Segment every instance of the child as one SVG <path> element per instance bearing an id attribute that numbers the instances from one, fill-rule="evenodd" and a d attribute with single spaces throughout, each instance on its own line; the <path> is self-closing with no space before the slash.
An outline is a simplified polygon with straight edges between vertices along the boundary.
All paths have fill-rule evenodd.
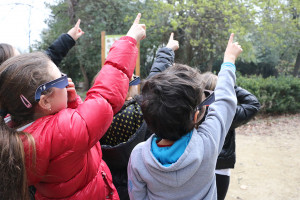
<path id="1" fill-rule="evenodd" d="M 20 55 L 10 59 L 3 63 L 0 69 L 0 108 L 10 113 L 16 129 L 31 134 L 34 139 L 36 152 L 32 152 L 28 140 L 23 138 L 25 156 L 26 170 L 29 185 L 33 184 L 37 190 L 35 199 L 120 199 L 111 180 L 111 174 L 106 164 L 102 159 L 102 154 L 99 140 L 107 130 L 115 113 L 119 110 L 124 103 L 128 88 L 129 78 L 133 75 L 137 54 L 136 42 L 146 37 L 145 25 L 139 23 L 140 13 L 136 19 L 126 36 L 115 42 L 111 49 L 104 65 L 95 82 L 94 86 L 88 91 L 86 99 L 83 103 L 79 104 L 76 100 L 75 90 L 68 94 L 65 88 L 68 84 L 67 77 L 44 55 L 40 53 L 35 53 Z"/>
<path id="2" fill-rule="evenodd" d="M 235 115 L 232 123 L 230 129 L 227 134 L 225 140 L 222 150 L 218 157 L 217 162 L 215 173 L 216 173 L 216 178 L 217 192 L 218 200 L 224 200 L 226 196 L 228 189 L 230 181 L 230 168 L 234 168 L 236 160 L 235 147 L 235 128 L 247 123 L 249 121 L 256 115 L 260 108 L 260 104 L 256 97 L 248 91 L 240 87 L 235 86 L 235 91 L 237 98 L 238 105 L 237 106 Z M 203 73 L 203 79 L 206 84 L 205 88 L 208 90 L 215 90 L 216 85 L 217 81 L 217 76 L 210 72 Z"/>
<path id="3" fill-rule="evenodd" d="M 100 142 L 103 154 L 103 159 L 107 164 L 111 170 L 114 186 L 115 184 L 121 200 L 129 200 L 127 182 L 127 166 L 131 151 L 137 144 L 146 140 L 151 134 L 151 133 L 143 119 L 143 115 L 138 101 L 139 97 L 138 92 L 138 85 L 140 82 L 139 77 L 133 76 L 129 84 L 129 88 L 125 103 L 119 112 L 114 116 L 112 124 L 106 133 L 101 139 Z M 174 35 L 175 34 L 171 33 L 167 46 L 159 49 L 157 53 L 156 58 L 150 71 L 149 77 L 161 72 L 173 65 L 175 56 L 174 52 L 179 48 L 179 44 L 177 40 L 174 40 Z"/>
<path id="4" fill-rule="evenodd" d="M 79 37 L 81 37 L 84 33 L 79 26 L 80 26 L 80 19 L 79 19 L 74 27 L 69 30 L 67 34 L 63 34 L 58 37 L 53 43 L 45 52 L 51 59 L 54 63 L 54 64 L 59 65 L 62 60 L 67 54 L 70 49 L 75 45 L 75 43 Z M 0 65 L 6 60 L 11 57 L 16 56 L 20 54 L 18 50 L 9 44 L 1 43 L 0 46 Z"/>
<path id="5" fill-rule="evenodd" d="M 150 137 L 147 141 L 139 144 L 134 148 L 131 154 L 128 166 L 128 188 L 130 199 L 190 199 L 217 199 L 215 180 L 215 175 L 214 170 L 217 157 L 222 148 L 226 134 L 231 124 L 236 108 L 236 99 L 234 91 L 235 75 L 235 60 L 242 51 L 241 47 L 237 43 L 233 43 L 233 33 L 229 40 L 224 56 L 224 60 L 219 75 L 219 80 L 215 92 L 215 103 L 210 106 L 206 119 L 197 130 L 193 127 L 203 118 L 205 111 L 205 107 L 212 98 L 204 99 L 204 88 L 200 73 L 191 67 L 179 65 L 170 68 L 146 81 L 142 89 L 142 102 L 141 106 L 144 118 L 150 128 L 155 134 Z"/>
<path id="6" fill-rule="evenodd" d="M 67 54 L 70 49 L 74 46 L 76 41 L 80 37 L 84 34 L 80 27 L 80 19 L 79 19 L 74 27 L 69 30 L 67 34 L 61 34 L 45 52 L 56 65 L 59 65 L 62 60 Z M 0 44 L 0 65 L 6 60 L 14 56 L 16 56 L 20 54 L 18 50 L 12 46 L 8 44 L 4 43 Z M 68 81 L 69 81 L 68 91 L 71 90 L 75 90 L 75 86 L 71 79 L 69 77 Z M 32 186 L 30 186 L 30 199 L 34 200 L 35 188 Z"/>

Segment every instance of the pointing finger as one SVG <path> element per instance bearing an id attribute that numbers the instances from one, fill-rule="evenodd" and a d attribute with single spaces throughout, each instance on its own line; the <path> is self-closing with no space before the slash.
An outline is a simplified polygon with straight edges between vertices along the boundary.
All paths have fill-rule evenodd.
<path id="1" fill-rule="evenodd" d="M 174 35 L 173 31 L 170 36 L 170 39 L 168 40 L 173 40 Z"/>
<path id="2" fill-rule="evenodd" d="M 230 37 L 228 41 L 228 45 L 229 44 L 233 43 L 234 35 L 234 33 L 231 33 Z"/>
<path id="3" fill-rule="evenodd" d="M 141 17 L 141 13 L 137 13 L 139 14 L 135 17 L 137 18 L 135 19 L 133 24 L 139 24 L 139 22 Z"/>
<path id="4" fill-rule="evenodd" d="M 79 28 L 81 20 L 79 18 L 75 26 L 77 28 Z"/>

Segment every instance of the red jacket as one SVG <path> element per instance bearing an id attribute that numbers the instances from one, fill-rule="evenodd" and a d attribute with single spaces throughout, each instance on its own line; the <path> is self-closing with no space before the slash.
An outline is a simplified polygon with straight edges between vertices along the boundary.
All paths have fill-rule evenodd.
<path id="1" fill-rule="evenodd" d="M 114 43 L 111 49 L 104 65 L 92 88 L 87 93 L 86 100 L 82 103 L 74 104 L 70 107 L 62 110 L 54 115 L 47 116 L 40 118 L 23 131 L 29 133 L 35 138 L 36 154 L 36 168 L 33 167 L 32 158 L 32 154 L 29 150 L 28 143 L 24 141 L 24 145 L 28 180 L 30 185 L 34 185 L 37 190 L 35 197 L 38 199 L 74 199 L 78 200 L 85 199 L 90 200 L 115 199 L 119 199 L 116 189 L 113 185 L 110 171 L 105 163 L 102 159 L 102 153 L 99 141 L 111 124 L 114 114 L 118 112 L 124 103 L 129 85 L 129 77 L 132 76 L 135 66 L 137 55 L 136 41 L 129 37 L 123 37 Z"/>

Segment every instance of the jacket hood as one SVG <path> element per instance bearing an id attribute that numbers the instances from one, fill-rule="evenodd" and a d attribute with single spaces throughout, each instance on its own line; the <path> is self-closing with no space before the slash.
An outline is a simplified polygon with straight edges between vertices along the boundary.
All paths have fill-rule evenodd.
<path id="1" fill-rule="evenodd" d="M 189 143 L 184 152 L 178 160 L 174 163 L 168 167 L 164 166 L 156 159 L 151 151 L 151 142 L 153 138 L 153 134 L 150 139 L 146 141 L 146 145 L 150 148 L 143 148 L 142 153 L 143 160 L 146 164 L 147 169 L 152 176 L 154 178 L 158 181 L 168 186 L 174 187 L 178 187 L 184 184 L 196 173 L 200 166 L 202 161 L 203 155 L 201 152 L 203 152 L 203 144 L 198 148 L 191 148 L 195 146 L 195 134 L 197 134 L 197 130 L 194 130 L 193 134 Z"/>

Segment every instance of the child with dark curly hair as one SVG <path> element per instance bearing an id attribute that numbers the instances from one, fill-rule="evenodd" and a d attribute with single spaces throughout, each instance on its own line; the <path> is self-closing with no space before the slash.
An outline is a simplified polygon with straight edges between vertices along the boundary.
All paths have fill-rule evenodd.
<path id="1" fill-rule="evenodd" d="M 230 37 L 224 56 L 224 63 L 222 64 L 217 85 L 214 94 L 204 90 L 204 83 L 199 72 L 193 68 L 183 65 L 176 65 L 152 77 L 146 81 L 142 89 L 142 101 L 141 106 L 144 118 L 150 129 L 155 133 L 145 142 L 138 144 L 132 151 L 128 166 L 128 188 L 130 199 L 153 199 L 157 200 L 162 199 L 190 199 L 217 199 L 215 172 L 215 166 L 217 158 L 222 148 L 226 134 L 230 127 L 236 108 L 236 98 L 234 89 L 235 81 L 235 60 L 242 51 L 241 46 L 233 42 L 233 33 Z M 209 108 L 205 121 L 196 130 L 195 127 L 203 117 L 207 106 L 215 100 L 215 101 Z"/>

